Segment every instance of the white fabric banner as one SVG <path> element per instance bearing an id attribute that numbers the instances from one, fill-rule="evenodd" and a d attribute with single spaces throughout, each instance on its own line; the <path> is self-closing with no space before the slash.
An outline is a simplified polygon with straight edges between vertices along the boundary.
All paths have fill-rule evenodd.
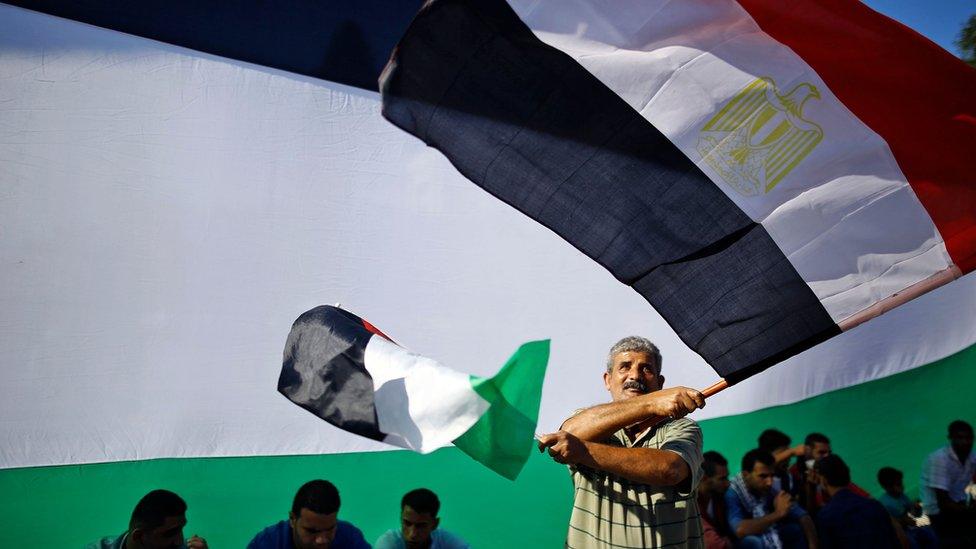
<path id="1" fill-rule="evenodd" d="M 1 468 L 169 457 L 299 454 L 364 451 L 390 448 L 337 430 L 275 392 L 285 340 L 295 317 L 316 305 L 338 303 L 373 322 L 404 346 L 465 372 L 492 376 L 522 342 L 553 339 L 539 430 L 554 429 L 575 408 L 608 400 L 601 378 L 609 346 L 624 335 L 643 334 L 661 346 L 668 385 L 709 386 L 718 376 L 685 346 L 641 297 L 556 236 L 469 183 L 437 153 L 380 118 L 378 94 L 210 56 L 0 4 L 0 421 Z M 976 336 L 968 319 L 976 317 L 976 278 L 969 276 L 714 397 L 695 418 L 715 417 L 784 403 L 925 364 L 972 344 Z"/>

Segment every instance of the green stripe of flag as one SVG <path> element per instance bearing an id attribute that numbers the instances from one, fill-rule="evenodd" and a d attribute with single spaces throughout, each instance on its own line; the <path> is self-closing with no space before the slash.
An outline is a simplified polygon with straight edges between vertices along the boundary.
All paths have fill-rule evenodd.
<path id="1" fill-rule="evenodd" d="M 472 386 L 479 395 L 490 403 L 490 407 L 474 426 L 454 441 L 454 445 L 476 460 L 503 476 L 512 480 L 518 476 L 531 452 L 541 398 L 542 386 L 549 355 L 549 340 L 526 343 L 521 346 L 493 378 L 471 377 Z"/>

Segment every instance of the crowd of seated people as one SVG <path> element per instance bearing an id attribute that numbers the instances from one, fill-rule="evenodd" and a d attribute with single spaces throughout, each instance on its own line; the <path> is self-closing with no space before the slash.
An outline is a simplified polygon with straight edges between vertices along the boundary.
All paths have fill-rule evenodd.
<path id="1" fill-rule="evenodd" d="M 792 446 L 790 436 L 770 428 L 759 435 L 756 448 L 742 455 L 739 472 L 730 478 L 729 461 L 717 451 L 703 453 L 701 479 L 697 488 L 697 501 L 702 523 L 703 544 L 707 549 L 880 548 L 976 548 L 976 512 L 972 492 L 976 478 L 976 455 L 973 451 L 973 426 L 963 421 L 953 421 L 948 427 L 948 444 L 930 453 L 922 464 L 919 488 L 922 501 L 913 501 L 904 494 L 903 472 L 885 465 L 876 472 L 883 493 L 876 499 L 851 481 L 849 465 L 833 451 L 828 436 L 811 432 L 800 445 Z M 362 532 L 355 526 L 338 518 L 341 502 L 337 488 L 326 480 L 312 480 L 299 487 L 286 518 L 259 531 L 248 544 L 247 549 L 370 548 Z M 198 535 L 184 538 L 187 504 L 176 494 L 166 490 L 152 490 L 135 505 L 127 530 L 89 545 L 90 549 L 127 549 L 169 547 L 208 549 L 207 541 Z M 439 528 L 440 501 L 432 491 L 422 488 L 404 494 L 400 506 L 400 525 L 382 534 L 373 545 L 380 549 L 468 549 L 468 544 L 461 537 Z"/>
<path id="2" fill-rule="evenodd" d="M 338 518 L 341 503 L 337 487 L 325 480 L 312 480 L 300 486 L 286 518 L 259 531 L 247 545 L 247 549 L 369 549 L 370 545 L 359 528 Z M 89 545 L 87 549 L 157 549 L 168 548 L 209 549 L 206 540 L 200 536 L 184 537 L 187 505 L 177 494 L 166 490 L 153 490 L 144 496 L 135 507 L 128 528 L 118 535 L 106 537 Z M 440 501 L 432 491 L 422 488 L 407 492 L 401 501 L 401 525 L 382 534 L 373 546 L 379 549 L 468 549 L 468 545 L 461 537 L 439 528 Z"/>
<path id="3" fill-rule="evenodd" d="M 715 451 L 706 452 L 703 457 L 703 474 L 698 493 L 705 547 L 711 549 L 756 548 L 888 548 L 976 548 L 976 508 L 972 494 L 976 480 L 976 455 L 973 451 L 973 427 L 964 421 L 953 421 L 948 428 L 948 444 L 931 453 L 921 465 L 920 488 L 921 502 L 913 502 L 904 494 L 903 473 L 891 467 L 881 467 L 876 474 L 883 492 L 876 500 L 863 488 L 852 482 L 850 468 L 841 456 L 833 453 L 829 438 L 821 433 L 810 433 L 800 445 L 792 446 L 790 437 L 777 429 L 768 429 L 759 436 L 756 447 L 742 456 L 740 472 L 730 478 L 727 458 Z"/>

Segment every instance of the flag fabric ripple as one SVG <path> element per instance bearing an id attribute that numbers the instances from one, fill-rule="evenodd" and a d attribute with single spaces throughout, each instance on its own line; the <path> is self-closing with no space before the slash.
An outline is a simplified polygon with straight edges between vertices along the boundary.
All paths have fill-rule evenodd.
<path id="1" fill-rule="evenodd" d="M 319 306 L 303 314 L 295 321 L 286 343 L 278 390 L 291 401 L 337 427 L 359 435 L 423 453 L 428 453 L 452 442 L 470 456 L 507 478 L 516 478 L 531 451 L 549 348 L 549 341 L 531 342 L 521 346 L 495 377 L 487 378 L 466 375 L 443 366 L 433 360 L 405 350 L 364 319 L 338 307 Z"/>
<path id="2" fill-rule="evenodd" d="M 688 1 L 635 3 L 624 9 L 585 0 L 561 2 L 434 0 L 426 3 L 399 44 L 381 78 L 384 117 L 441 152 L 471 181 L 563 237 L 644 297 L 721 376 L 734 383 L 973 270 L 976 202 L 973 156 L 962 151 L 976 141 L 976 71 L 897 23 L 853 2 Z M 817 29 L 843 43 L 865 34 L 849 52 L 852 58 L 836 65 L 815 49 L 805 29 Z M 900 48 L 911 50 L 905 61 L 925 75 L 920 80 L 866 61 Z M 912 140 L 913 127 L 930 142 Z M 869 102 L 859 84 L 874 90 Z"/>

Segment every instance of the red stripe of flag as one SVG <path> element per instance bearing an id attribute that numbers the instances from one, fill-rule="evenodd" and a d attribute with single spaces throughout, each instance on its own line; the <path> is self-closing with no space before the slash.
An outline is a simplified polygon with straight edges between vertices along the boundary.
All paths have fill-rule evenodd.
<path id="1" fill-rule="evenodd" d="M 838 98 L 863 122 L 886 140 L 902 171 L 943 237 L 952 260 L 965 273 L 976 269 L 976 71 L 932 42 L 905 26 L 882 15 L 855 0 L 738 0 L 766 33 L 798 54 L 814 69 Z"/>
<path id="2" fill-rule="evenodd" d="M 390 341 L 391 342 L 396 343 L 392 339 L 380 330 L 365 319 L 360 319 L 363 325 L 368 331 L 372 333 L 380 336 Z"/>

